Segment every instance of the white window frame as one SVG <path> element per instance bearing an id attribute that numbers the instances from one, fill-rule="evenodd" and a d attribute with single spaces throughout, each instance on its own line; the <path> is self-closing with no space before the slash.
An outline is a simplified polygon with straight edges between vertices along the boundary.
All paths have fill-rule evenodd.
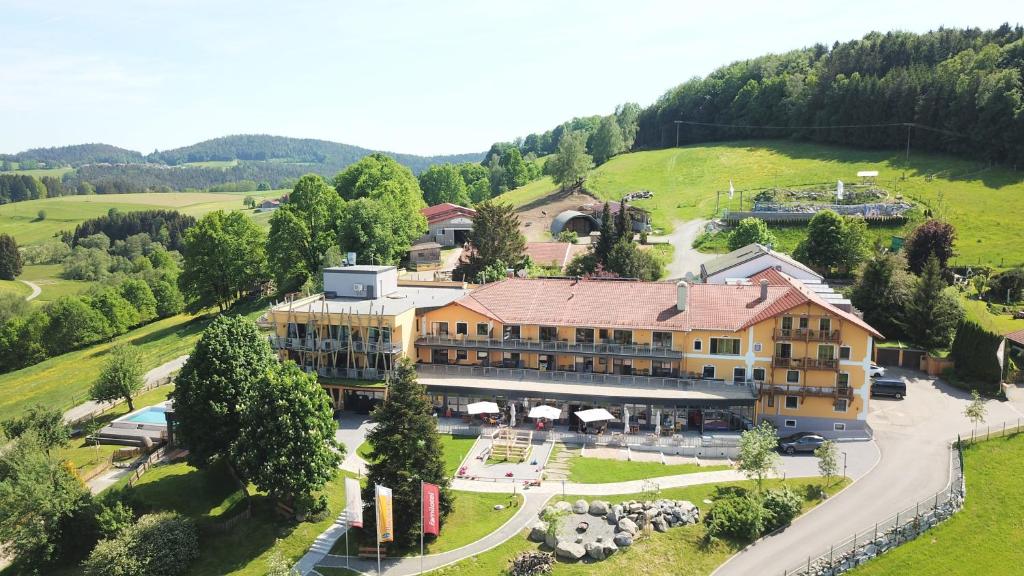
<path id="1" fill-rule="evenodd" d="M 477 322 L 476 325 L 476 336 L 483 336 L 490 337 L 490 324 L 483 322 Z M 479 332 L 482 325 L 485 329 L 483 335 Z"/>
<path id="2" fill-rule="evenodd" d="M 702 352 L 702 340 L 698 338 L 694 340 L 693 345 L 693 350 L 696 352 Z"/>
<path id="3" fill-rule="evenodd" d="M 757 367 L 752 370 L 752 378 L 756 381 L 760 381 L 762 382 L 766 380 L 766 368 Z M 756 378 L 756 375 L 759 370 L 762 376 L 760 379 Z"/>
<path id="4" fill-rule="evenodd" d="M 819 343 L 818 345 L 816 358 L 821 358 L 820 351 L 822 347 L 829 347 L 832 349 L 832 353 L 830 359 L 835 360 L 837 356 L 838 352 L 838 348 L 835 344 L 827 343 Z"/>
<path id="5" fill-rule="evenodd" d="M 701 378 L 709 379 L 716 379 L 717 375 L 717 366 L 709 364 L 702 366 Z M 705 376 L 706 370 L 708 367 L 712 368 L 712 374 L 710 378 Z"/>
<path id="6" fill-rule="evenodd" d="M 742 339 L 728 336 L 721 337 L 709 338 L 709 349 L 708 354 L 716 356 L 733 356 L 733 357 L 742 355 Z M 726 354 L 721 352 L 713 352 L 711 349 L 711 342 L 716 340 L 725 340 L 737 342 L 737 353 L 730 353 Z"/>
<path id="7" fill-rule="evenodd" d="M 799 409 L 799 396 L 793 395 L 785 395 L 784 405 L 785 409 L 790 410 L 794 410 Z M 790 399 L 793 399 L 795 404 L 793 407 L 789 407 Z"/>
<path id="8" fill-rule="evenodd" d="M 464 348 L 456 349 L 456 362 L 460 361 L 460 360 L 464 361 L 468 361 L 468 350 Z"/>
<path id="9" fill-rule="evenodd" d="M 835 422 L 833 426 L 833 430 L 838 432 L 839 431 L 846 431 L 846 423 Z"/>
<path id="10" fill-rule="evenodd" d="M 733 382 L 737 382 L 736 375 L 738 370 L 743 370 L 743 377 L 738 381 L 742 382 L 747 380 L 747 371 L 745 367 L 734 367 L 732 375 Z"/>
<path id="11" fill-rule="evenodd" d="M 849 408 L 849 400 L 845 398 L 841 398 L 836 400 L 836 402 L 833 406 L 833 412 L 842 413 L 846 413 Z M 843 402 L 843 408 L 841 411 L 837 406 L 839 402 Z"/>
<path id="12" fill-rule="evenodd" d="M 840 345 L 838 355 L 840 360 L 848 360 L 852 359 L 852 347 L 848 345 Z M 843 358 L 843 349 L 847 350 L 846 358 Z"/>
<path id="13" fill-rule="evenodd" d="M 757 342 L 755 344 L 754 342 L 753 352 L 758 353 L 762 352 L 763 347 L 761 342 Z"/>
<path id="14" fill-rule="evenodd" d="M 784 428 L 796 428 L 797 426 L 797 420 L 795 419 L 786 419 L 783 424 Z"/>
<path id="15" fill-rule="evenodd" d="M 800 371 L 798 370 L 787 370 L 786 375 L 786 383 L 789 384 L 800 384 Z M 792 373 L 796 373 L 797 375 L 797 379 L 795 382 L 789 380 L 789 374 Z"/>
<path id="16" fill-rule="evenodd" d="M 455 325 L 456 329 L 456 336 L 469 336 L 468 326 L 468 322 L 461 321 L 457 321 Z M 460 326 L 462 330 L 460 333 Z"/>

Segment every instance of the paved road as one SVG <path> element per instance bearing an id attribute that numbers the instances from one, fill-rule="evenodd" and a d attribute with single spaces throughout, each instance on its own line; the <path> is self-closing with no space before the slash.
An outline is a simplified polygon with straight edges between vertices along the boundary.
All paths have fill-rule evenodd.
<path id="1" fill-rule="evenodd" d="M 707 221 L 698 219 L 686 222 L 674 222 L 674 232 L 666 237 L 661 237 L 674 246 L 674 254 L 673 261 L 667 265 L 667 274 L 669 279 L 683 279 L 688 272 L 699 276 L 700 264 L 714 257 L 714 255 L 701 253 L 692 247 L 694 241 L 704 229 Z"/>
<path id="2" fill-rule="evenodd" d="M 908 396 L 904 402 L 878 398 L 871 401 L 868 421 L 875 431 L 875 440 L 883 456 L 873 470 L 840 494 L 800 518 L 782 532 L 757 542 L 735 556 L 713 573 L 714 576 L 781 575 L 807 558 L 827 551 L 830 545 L 893 515 L 936 493 L 947 486 L 949 470 L 949 441 L 958 433 L 970 435 L 971 426 L 962 413 L 970 399 L 969 394 L 938 381 L 916 377 L 916 373 L 894 370 L 892 375 L 908 377 Z M 1013 402 L 988 401 L 988 422 L 993 424 L 1021 417 Z"/>
<path id="3" fill-rule="evenodd" d="M 188 358 L 186 354 L 174 359 L 147 372 L 144 377 L 146 386 L 151 385 L 157 381 L 168 376 L 175 371 L 180 369 Z M 105 402 L 87 401 L 72 408 L 64 413 L 64 419 L 68 422 L 72 422 L 85 417 L 92 413 L 98 409 L 108 407 L 116 403 Z"/>
<path id="4" fill-rule="evenodd" d="M 30 301 L 38 297 L 41 292 L 41 288 L 36 284 L 30 281 L 24 280 L 18 280 L 21 282 L 29 286 L 32 290 L 31 294 L 25 297 L 25 301 Z"/>

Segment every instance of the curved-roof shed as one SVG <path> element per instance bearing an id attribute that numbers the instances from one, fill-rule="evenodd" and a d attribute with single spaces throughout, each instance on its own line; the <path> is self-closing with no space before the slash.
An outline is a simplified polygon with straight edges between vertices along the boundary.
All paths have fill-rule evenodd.
<path id="1" fill-rule="evenodd" d="M 600 228 L 600 221 L 588 214 L 573 210 L 567 210 L 558 214 L 553 220 L 550 228 L 552 235 L 556 236 L 565 230 L 572 230 L 582 235 L 587 235 L 592 231 Z"/>

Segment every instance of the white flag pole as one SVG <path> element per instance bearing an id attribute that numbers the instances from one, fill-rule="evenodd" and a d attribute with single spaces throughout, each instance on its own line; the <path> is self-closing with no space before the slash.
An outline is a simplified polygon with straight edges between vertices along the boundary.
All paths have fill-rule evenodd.
<path id="1" fill-rule="evenodd" d="M 420 540 L 421 548 L 421 552 L 420 573 L 422 576 L 424 569 L 424 539 L 425 527 L 423 524 L 423 513 L 425 504 L 423 495 L 424 493 L 424 484 L 422 479 L 420 483 L 421 501 L 420 519 L 421 521 L 421 536 Z"/>
<path id="2" fill-rule="evenodd" d="M 379 507 L 380 496 L 379 493 L 379 485 L 375 485 L 375 502 L 374 502 L 376 526 L 376 534 L 375 538 L 376 542 L 376 550 L 378 569 L 378 576 L 382 575 L 381 569 L 380 544 Z"/>
<path id="3" fill-rule="evenodd" d="M 349 534 L 351 530 L 350 511 L 346 510 L 345 514 L 346 526 L 346 569 L 349 569 L 350 557 L 350 551 Z"/>

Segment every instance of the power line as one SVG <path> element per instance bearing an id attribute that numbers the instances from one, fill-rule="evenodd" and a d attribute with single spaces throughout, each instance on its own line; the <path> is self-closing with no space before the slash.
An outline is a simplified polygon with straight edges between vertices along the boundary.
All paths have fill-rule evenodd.
<path id="1" fill-rule="evenodd" d="M 901 127 L 917 128 L 953 136 L 960 137 L 966 137 L 966 135 L 951 131 L 911 122 L 887 123 L 830 125 L 801 125 L 789 126 L 767 125 L 731 124 L 680 120 L 673 121 L 677 126 L 680 124 L 727 128 L 754 129 L 801 130 L 843 129 L 860 128 Z"/>

